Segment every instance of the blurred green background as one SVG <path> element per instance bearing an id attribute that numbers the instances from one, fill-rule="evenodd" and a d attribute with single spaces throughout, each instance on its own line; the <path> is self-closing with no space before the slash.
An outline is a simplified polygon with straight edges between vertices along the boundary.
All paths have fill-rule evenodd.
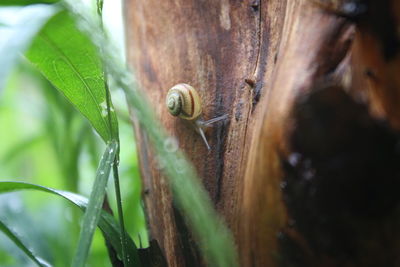
<path id="1" fill-rule="evenodd" d="M 15 68 L 8 81 L 7 85 L 0 93 L 0 181 L 24 181 L 58 189 L 76 192 L 85 196 L 89 196 L 95 176 L 97 165 L 105 148 L 104 143 L 81 114 L 72 107 L 70 103 L 21 56 L 20 64 Z M 79 235 L 79 225 L 82 215 L 81 211 L 64 200 L 51 195 L 35 192 L 26 191 L 0 195 L 0 218 L 15 231 L 22 240 L 33 249 L 35 253 L 56 266 L 70 266 L 76 247 Z M 114 105 L 118 116 L 121 146 L 120 178 L 126 227 L 128 232 L 138 247 L 146 247 L 148 243 L 140 194 L 141 189 L 135 143 L 124 95 L 119 89 L 115 88 L 111 90 Z M 124 37 L 120 1 L 106 0 L 104 6 L 105 26 L 109 34 L 119 46 L 121 57 L 124 57 Z M 0 266 L 36 266 L 13 243 L 0 233 Z M 101 233 L 97 230 L 92 246 L 88 266 L 111 266 Z M 110 178 L 108 189 L 108 198 L 112 208 L 116 211 L 113 182 Z M 12 16 L 12 9 L 0 11 L 0 16 Z"/>

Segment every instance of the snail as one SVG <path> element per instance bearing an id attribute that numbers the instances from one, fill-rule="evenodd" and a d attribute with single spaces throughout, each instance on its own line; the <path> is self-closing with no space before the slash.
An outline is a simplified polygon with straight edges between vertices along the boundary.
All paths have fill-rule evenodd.
<path id="1" fill-rule="evenodd" d="M 208 150 L 211 149 L 208 143 L 204 133 L 204 129 L 212 124 L 227 119 L 227 114 L 205 121 L 202 118 L 202 102 L 200 97 L 197 91 L 193 87 L 189 85 L 184 83 L 180 83 L 172 87 L 168 92 L 166 99 L 166 105 L 168 110 L 171 115 L 179 117 L 186 120 L 190 121 L 193 125 L 202 138 Z"/>

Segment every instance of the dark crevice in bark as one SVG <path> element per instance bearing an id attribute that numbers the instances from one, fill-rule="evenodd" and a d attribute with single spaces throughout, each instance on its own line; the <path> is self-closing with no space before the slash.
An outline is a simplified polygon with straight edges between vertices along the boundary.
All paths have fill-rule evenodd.
<path id="1" fill-rule="evenodd" d="M 173 211 L 176 224 L 178 230 L 177 234 L 179 245 L 179 251 L 181 251 L 185 262 L 185 266 L 190 267 L 198 267 L 205 266 L 201 258 L 198 246 L 196 244 L 185 222 L 183 217 L 178 209 L 173 205 Z"/>
<path id="2" fill-rule="evenodd" d="M 257 13 L 258 18 L 257 33 L 257 56 L 252 76 L 253 77 L 255 82 L 253 87 L 252 85 L 253 93 L 253 99 L 252 103 L 253 105 L 252 109 L 254 110 L 255 105 L 257 104 L 260 98 L 262 80 L 258 77 L 257 76 L 257 72 L 259 67 L 260 59 L 262 51 L 262 38 L 263 34 L 262 21 L 262 2 L 263 1 L 259 0 L 257 4 L 258 10 L 257 8 L 258 15 Z M 252 7 L 254 6 L 253 4 Z"/>
<path id="3" fill-rule="evenodd" d="M 284 170 L 284 178 L 281 186 L 285 202 L 295 231 L 303 238 L 305 242 L 285 241 L 290 256 L 302 255 L 295 251 L 310 249 L 315 257 L 327 260 L 338 266 L 350 261 L 357 266 L 395 266 L 399 259 L 395 238 L 391 240 L 388 235 L 399 236 L 396 224 L 400 216 L 400 197 L 396 190 L 400 185 L 400 134 L 391 129 L 386 121 L 375 119 L 369 114 L 368 107 L 357 102 L 339 86 L 330 86 L 322 88 L 317 88 L 297 101 L 292 113 L 291 126 L 287 134 L 290 148 L 287 156 L 282 157 L 282 166 Z M 290 266 L 310 266 L 300 264 L 304 259 L 292 262 Z M 293 237 L 298 241 L 300 237 Z"/>

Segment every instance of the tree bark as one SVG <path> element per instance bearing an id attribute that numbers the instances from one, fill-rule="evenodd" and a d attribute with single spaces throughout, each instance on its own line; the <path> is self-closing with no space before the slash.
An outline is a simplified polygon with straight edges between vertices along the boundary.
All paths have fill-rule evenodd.
<path id="1" fill-rule="evenodd" d="M 400 18 L 400 5 L 393 0 L 377 1 L 331 0 L 251 0 L 247 1 L 215 0 L 126 0 L 126 20 L 129 61 L 132 65 L 141 87 L 149 98 L 157 116 L 170 134 L 177 138 L 180 146 L 194 164 L 216 208 L 234 234 L 242 266 L 400 266 L 398 217 L 400 198 L 393 189 L 400 184 L 400 152 L 395 148 L 400 141 L 398 131 L 400 126 L 399 91 L 399 39 L 397 31 Z M 174 209 L 171 196 L 145 134 L 136 127 L 145 200 L 151 237 L 157 240 L 170 266 L 203 266 L 202 260 L 179 212 Z M 165 107 L 165 98 L 169 88 L 178 83 L 188 83 L 197 89 L 203 101 L 203 116 L 206 120 L 226 113 L 230 119 L 206 131 L 211 151 L 207 150 L 200 137 L 185 121 L 171 116 Z M 354 4 L 351 10 L 347 4 Z"/>
<path id="2" fill-rule="evenodd" d="M 238 1 L 190 1 L 127 1 L 128 48 L 130 61 L 137 74 L 141 87 L 145 90 L 155 109 L 156 114 L 171 135 L 176 136 L 180 145 L 194 164 L 218 210 L 236 236 L 238 232 L 238 220 L 247 155 L 258 103 L 263 95 L 263 77 L 271 75 L 272 67 L 267 71 L 266 64 L 274 60 L 282 19 L 271 20 L 272 13 L 282 13 L 284 9 L 284 1 L 270 1 L 266 3 Z M 138 135 L 142 174 L 145 191 L 145 199 L 148 213 L 151 235 L 160 242 L 170 266 L 191 266 L 193 260 L 182 251 L 187 249 L 186 240 L 181 240 L 176 227 L 183 224 L 172 207 L 170 194 L 157 167 L 145 137 L 139 130 Z M 203 101 L 203 115 L 206 120 L 224 114 L 229 114 L 229 120 L 210 129 L 206 134 L 211 147 L 208 152 L 199 135 L 188 126 L 183 120 L 172 117 L 167 111 L 164 102 L 168 90 L 172 85 L 184 82 L 196 87 Z"/>

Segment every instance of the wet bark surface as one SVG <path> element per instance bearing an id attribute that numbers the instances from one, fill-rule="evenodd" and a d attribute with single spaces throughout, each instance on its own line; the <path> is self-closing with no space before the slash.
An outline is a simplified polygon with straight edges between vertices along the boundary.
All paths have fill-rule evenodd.
<path id="1" fill-rule="evenodd" d="M 275 53 L 282 19 L 271 18 L 274 12 L 281 13 L 285 6 L 284 1 L 271 1 L 263 3 L 259 1 L 186 1 L 126 1 L 126 12 L 129 59 L 137 75 L 140 84 L 150 100 L 158 117 L 171 135 L 176 137 L 180 146 L 186 153 L 195 166 L 216 207 L 232 230 L 237 235 L 240 202 L 249 143 L 257 111 L 257 104 L 265 94 L 264 77 L 271 75 L 272 68 L 267 70 L 267 62 L 274 62 Z M 151 234 L 159 241 L 171 266 L 193 266 L 193 258 L 182 256 L 180 252 L 189 248 L 177 233 L 177 226 L 183 225 L 173 208 L 172 200 L 145 135 L 137 128 L 142 173 Z M 197 89 L 203 101 L 203 118 L 208 119 L 227 114 L 229 119 L 207 130 L 206 135 L 211 147 L 211 152 L 207 150 L 199 135 L 183 120 L 173 117 L 168 113 L 164 103 L 168 89 L 178 83 L 188 83 Z"/>
<path id="2" fill-rule="evenodd" d="M 145 91 L 158 117 L 170 135 L 174 136 L 195 166 L 216 208 L 234 234 L 243 266 L 399 266 L 399 233 L 396 229 L 399 219 L 399 198 L 396 193 L 400 179 L 399 125 L 400 117 L 399 37 L 397 31 L 400 20 L 400 5 L 396 1 L 352 0 L 252 0 L 246 1 L 224 0 L 219 1 L 207 0 L 126 0 L 126 20 L 129 61 L 135 71 L 141 89 Z M 145 201 L 151 237 L 158 242 L 169 266 L 200 266 L 204 264 L 181 214 L 174 207 L 172 198 L 158 162 L 144 133 L 136 126 Z M 209 152 L 198 134 L 183 120 L 169 115 L 165 105 L 165 98 L 169 88 L 178 83 L 188 83 L 197 89 L 203 102 L 203 120 L 227 114 L 229 119 L 208 129 L 206 136 L 212 148 Z"/>

